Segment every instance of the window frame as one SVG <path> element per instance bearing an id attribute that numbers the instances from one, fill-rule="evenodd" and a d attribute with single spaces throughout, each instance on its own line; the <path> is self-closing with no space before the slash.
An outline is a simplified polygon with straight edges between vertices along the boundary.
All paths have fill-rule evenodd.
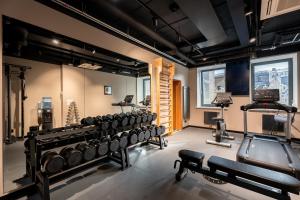
<path id="1" fill-rule="evenodd" d="M 203 91 L 203 77 L 202 73 L 204 72 L 220 70 L 223 69 L 224 71 L 224 76 L 225 80 L 224 85 L 226 91 L 226 63 L 222 64 L 210 66 L 203 67 L 197 68 L 197 108 L 217 108 L 215 105 L 211 104 L 204 104 L 203 101 L 203 96 L 204 98 Z"/>
<path id="2" fill-rule="evenodd" d="M 144 79 L 143 80 L 143 99 L 145 99 L 146 95 L 146 81 L 149 81 L 150 91 L 151 94 L 151 79 L 150 78 L 146 78 Z"/>
<path id="3" fill-rule="evenodd" d="M 255 79 L 254 74 L 254 69 L 256 66 L 270 64 L 284 62 L 288 62 L 288 70 L 289 70 L 288 74 L 289 78 L 288 76 L 289 98 L 289 105 L 293 105 L 294 101 L 294 95 L 295 97 L 294 90 L 294 77 L 293 73 L 294 73 L 293 59 L 292 57 L 289 57 L 285 58 L 280 58 L 272 60 L 263 61 L 259 62 L 251 63 L 250 68 L 250 84 L 251 88 L 250 95 L 251 101 L 252 103 L 252 99 L 254 88 L 255 83 L 254 82 Z"/>

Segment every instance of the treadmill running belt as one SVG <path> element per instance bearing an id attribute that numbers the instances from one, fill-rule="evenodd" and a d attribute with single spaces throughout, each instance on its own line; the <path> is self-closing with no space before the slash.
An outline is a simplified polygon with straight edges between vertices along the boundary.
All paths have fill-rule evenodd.
<path id="1" fill-rule="evenodd" d="M 248 152 L 249 158 L 255 158 L 255 160 L 264 163 L 266 163 L 279 166 L 285 168 L 289 168 L 289 161 L 287 155 L 283 146 L 280 142 L 274 141 L 257 139 L 253 139 L 249 148 Z"/>

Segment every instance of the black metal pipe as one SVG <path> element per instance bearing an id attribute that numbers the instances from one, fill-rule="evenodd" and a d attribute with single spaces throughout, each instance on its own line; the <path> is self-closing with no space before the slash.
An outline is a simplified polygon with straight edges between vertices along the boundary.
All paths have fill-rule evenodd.
<path id="1" fill-rule="evenodd" d="M 131 26 L 140 31 L 169 48 L 173 50 L 175 50 L 176 54 L 182 59 L 186 61 L 191 64 L 195 65 L 196 64 L 193 60 L 189 58 L 181 52 L 178 49 L 175 44 L 174 44 L 161 36 L 157 33 L 152 30 L 143 24 L 137 21 L 132 17 L 122 11 L 107 1 L 97 1 L 93 0 L 93 2 L 101 6 L 110 11 L 113 15 L 117 16 L 123 20 Z"/>

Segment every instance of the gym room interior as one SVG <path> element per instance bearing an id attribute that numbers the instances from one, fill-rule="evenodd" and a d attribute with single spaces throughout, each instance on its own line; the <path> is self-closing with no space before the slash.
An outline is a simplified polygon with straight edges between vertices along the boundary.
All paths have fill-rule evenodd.
<path id="1" fill-rule="evenodd" d="M 0 0 L 0 39 L 1 85 L 0 128 L 2 132 L 0 139 L 0 199 L 64 200 L 69 199 L 145 200 L 149 199 L 196 200 L 266 200 L 271 199 L 300 200 L 300 14 L 300 0 L 111 0 Z"/>

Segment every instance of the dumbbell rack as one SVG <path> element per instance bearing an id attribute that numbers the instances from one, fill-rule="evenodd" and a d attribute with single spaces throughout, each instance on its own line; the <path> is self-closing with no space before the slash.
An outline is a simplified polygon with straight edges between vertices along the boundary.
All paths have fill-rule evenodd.
<path id="1" fill-rule="evenodd" d="M 48 175 L 48 174 L 42 171 L 42 167 L 40 162 L 43 151 L 49 150 L 89 140 L 95 138 L 95 132 L 98 127 L 83 127 L 85 128 L 71 130 L 66 133 L 65 131 L 51 134 L 43 135 L 39 135 L 37 131 L 33 132 L 29 132 L 29 154 L 26 158 L 26 171 L 27 173 L 35 184 L 37 190 L 41 195 L 43 199 L 50 199 L 49 188 L 50 185 L 83 171 L 87 169 L 95 166 L 105 159 L 114 161 L 121 165 L 123 171 L 131 165 L 129 163 L 128 148 L 118 150 L 119 157 L 115 152 L 110 152 L 109 154 L 96 158 L 91 161 L 83 163 L 77 166 L 52 175 Z M 60 138 L 56 141 L 55 138 Z M 86 134 L 79 134 L 83 132 Z"/>

